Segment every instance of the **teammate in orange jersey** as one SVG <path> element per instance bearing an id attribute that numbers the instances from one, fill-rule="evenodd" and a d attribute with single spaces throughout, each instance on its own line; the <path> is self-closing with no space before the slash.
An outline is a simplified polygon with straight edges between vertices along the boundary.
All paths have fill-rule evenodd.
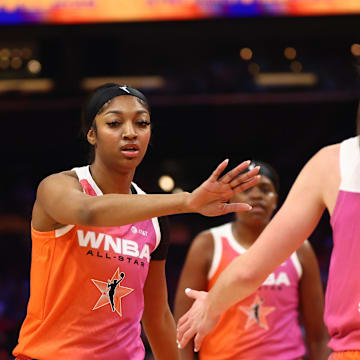
<path id="1" fill-rule="evenodd" d="M 191 338 L 195 337 L 195 347 L 199 349 L 204 338 L 215 326 L 223 311 L 235 303 L 247 297 L 265 280 L 267 276 L 301 245 L 304 240 L 314 229 L 325 210 L 329 211 L 334 244 L 331 256 L 325 299 L 324 319 L 330 336 L 329 347 L 333 352 L 328 359 L 335 360 L 360 360 L 360 283 L 359 279 L 360 267 L 360 224 L 359 220 L 360 208 L 360 109 L 359 106 L 357 129 L 357 135 L 341 142 L 324 147 L 308 161 L 298 176 L 282 206 L 247 253 L 235 259 L 222 273 L 216 283 L 208 293 L 188 290 L 188 295 L 196 299 L 191 308 L 178 322 L 178 339 L 180 347 L 184 346 Z"/>
<path id="2" fill-rule="evenodd" d="M 246 204 L 227 204 L 228 200 L 236 193 L 252 186 L 259 180 L 256 169 L 245 175 L 239 175 L 250 164 L 246 161 L 221 177 L 228 161 L 222 162 L 208 179 L 193 192 L 164 195 L 147 195 L 132 181 L 136 168 L 141 162 L 146 152 L 151 134 L 150 111 L 147 100 L 141 92 L 130 87 L 107 83 L 93 93 L 84 111 L 85 134 L 94 151 L 94 158 L 90 165 L 51 175 L 40 183 L 32 215 L 32 255 L 30 289 L 31 293 L 26 316 L 19 335 L 19 341 L 13 352 L 18 359 L 74 360 L 95 359 L 101 360 L 126 359 L 136 360 L 144 358 L 144 348 L 140 338 L 142 323 L 156 359 L 178 359 L 175 324 L 167 302 L 167 292 L 164 270 L 168 244 L 161 217 L 168 214 L 196 212 L 210 217 L 234 211 L 247 211 L 250 207 Z"/>
<path id="3" fill-rule="evenodd" d="M 322 317 L 324 299 L 317 260 L 309 242 L 305 242 L 300 248 L 270 274 L 263 284 L 250 296 L 235 304 L 224 313 L 216 327 L 204 340 L 200 349 L 199 358 L 205 360 L 259 359 L 264 360 L 293 360 L 302 358 L 306 352 L 299 322 L 299 313 L 301 313 L 305 330 L 310 360 L 326 360 L 330 352 L 327 346 L 328 336 Z M 181 276 L 175 302 L 175 318 L 179 319 L 191 306 L 193 300 L 187 297 L 184 291 L 187 287 L 199 290 L 209 291 L 221 273 L 237 256 L 241 256 L 256 240 L 270 220 L 277 204 L 279 185 L 278 175 L 270 165 L 260 162 L 255 163 L 260 166 L 261 179 L 257 185 L 243 193 L 236 194 L 231 201 L 239 201 L 248 203 L 254 208 L 249 212 L 236 214 L 234 221 L 200 233 L 194 240 L 189 251 Z M 185 349 L 181 350 L 181 359 L 186 360 L 194 359 L 193 344 L 189 344 Z M 250 167 L 255 167 L 253 162 Z"/>

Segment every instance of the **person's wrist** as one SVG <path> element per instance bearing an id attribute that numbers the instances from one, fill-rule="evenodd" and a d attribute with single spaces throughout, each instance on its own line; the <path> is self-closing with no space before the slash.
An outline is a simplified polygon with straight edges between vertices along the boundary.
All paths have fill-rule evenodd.
<path id="1" fill-rule="evenodd" d="M 184 200 L 184 212 L 188 213 L 192 213 L 197 212 L 195 207 L 194 204 L 193 200 L 192 193 L 187 192 L 183 192 Z"/>
<path id="2" fill-rule="evenodd" d="M 212 301 L 212 297 L 210 291 L 204 301 L 204 306 L 205 312 L 207 317 L 212 320 L 215 321 L 219 319 L 221 315 L 221 313 L 216 307 L 216 302 Z"/>

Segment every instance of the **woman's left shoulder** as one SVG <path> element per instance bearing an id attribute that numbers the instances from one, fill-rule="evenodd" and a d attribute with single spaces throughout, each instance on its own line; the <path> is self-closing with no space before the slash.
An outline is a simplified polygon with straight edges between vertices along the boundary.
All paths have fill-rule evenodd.
<path id="1" fill-rule="evenodd" d="M 338 159 L 340 148 L 340 143 L 336 143 L 338 144 L 334 144 L 326 146 L 322 148 L 315 154 L 313 158 L 317 163 L 328 164 L 329 162 L 332 163 Z"/>

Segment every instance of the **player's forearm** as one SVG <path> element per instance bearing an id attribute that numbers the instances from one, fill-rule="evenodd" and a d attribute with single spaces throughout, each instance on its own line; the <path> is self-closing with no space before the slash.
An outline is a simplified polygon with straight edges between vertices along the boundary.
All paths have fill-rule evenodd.
<path id="1" fill-rule="evenodd" d="M 191 306 L 192 301 L 189 301 L 189 300 L 185 295 L 184 291 L 182 287 L 179 287 L 178 291 L 180 292 L 180 294 L 178 293 L 175 302 L 174 317 L 176 322 L 178 322 L 179 318 L 188 311 Z M 183 360 L 194 360 L 194 345 L 193 341 L 190 341 L 188 345 L 184 348 L 180 350 L 179 349 L 180 359 Z"/>
<path id="2" fill-rule="evenodd" d="M 256 276 L 250 272 L 245 271 L 246 267 L 242 254 L 242 256 L 233 260 L 231 264 L 224 270 L 217 280 L 215 284 L 209 292 L 206 300 L 208 311 L 214 318 L 219 316 L 232 305 L 246 297 L 255 291 L 265 279 L 257 276 Z"/>
<path id="3" fill-rule="evenodd" d="M 309 356 L 309 360 L 327 360 L 331 352 L 331 351 L 327 345 L 329 340 L 327 336 L 324 336 L 323 338 L 316 341 L 315 340 L 308 343 Z"/>
<path id="4" fill-rule="evenodd" d="M 194 360 L 195 356 L 194 351 L 194 345 L 192 340 L 185 348 L 180 350 L 180 360 Z"/>
<path id="5" fill-rule="evenodd" d="M 191 212 L 187 204 L 187 199 L 189 194 L 184 192 L 179 194 L 145 195 L 120 195 L 110 194 L 99 197 L 88 198 L 84 204 L 83 224 L 78 225 L 97 226 L 118 226 L 136 222 L 155 217 L 180 213 Z"/>
<path id="6" fill-rule="evenodd" d="M 172 359 L 176 360 L 180 359 L 179 357 L 179 353 L 176 342 L 176 327 L 174 319 L 169 309 L 164 312 L 162 316 L 154 316 L 152 320 L 150 318 L 143 322 L 144 328 L 152 350 L 154 356 L 156 360 L 167 360 Z"/>

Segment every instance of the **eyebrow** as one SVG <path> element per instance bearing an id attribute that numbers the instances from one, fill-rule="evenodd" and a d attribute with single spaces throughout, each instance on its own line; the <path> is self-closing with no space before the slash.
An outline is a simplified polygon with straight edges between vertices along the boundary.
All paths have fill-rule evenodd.
<path id="1" fill-rule="evenodd" d="M 120 110 L 110 110 L 108 111 L 103 115 L 107 115 L 112 113 L 116 114 L 120 114 L 120 115 L 124 113 Z M 139 114 L 143 114 L 141 113 L 149 114 L 149 112 L 145 110 L 138 110 L 134 113 Z"/>

